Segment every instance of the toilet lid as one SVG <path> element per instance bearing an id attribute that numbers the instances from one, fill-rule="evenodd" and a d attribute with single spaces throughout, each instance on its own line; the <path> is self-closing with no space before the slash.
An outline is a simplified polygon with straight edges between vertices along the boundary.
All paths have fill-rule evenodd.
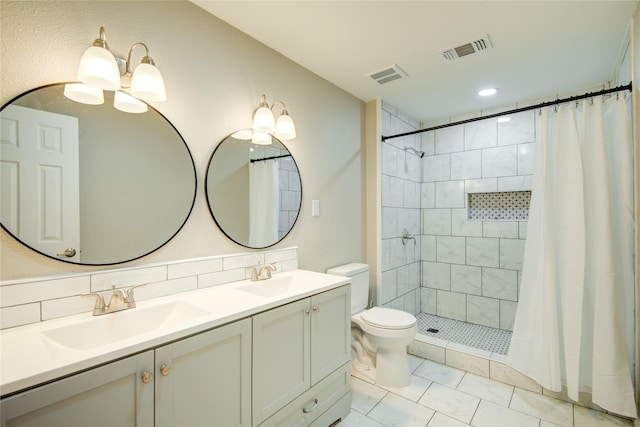
<path id="1" fill-rule="evenodd" d="M 416 318 L 409 313 L 398 310 L 379 307 L 374 307 L 363 312 L 361 316 L 362 320 L 372 326 L 387 329 L 404 329 L 412 327 L 416 324 Z"/>

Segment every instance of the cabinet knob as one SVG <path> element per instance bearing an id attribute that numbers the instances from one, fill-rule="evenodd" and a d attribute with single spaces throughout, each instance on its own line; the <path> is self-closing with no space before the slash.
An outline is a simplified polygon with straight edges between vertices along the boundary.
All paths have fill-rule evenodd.
<path id="1" fill-rule="evenodd" d="M 321 309 L 317 306 L 313 306 L 313 308 L 312 308 L 314 312 L 317 312 Z"/>
<path id="2" fill-rule="evenodd" d="M 303 407 L 303 413 L 309 413 L 313 411 L 317 408 L 319 403 L 317 398 L 313 400 L 314 405 L 309 408 L 307 407 Z"/>
<path id="3" fill-rule="evenodd" d="M 306 309 L 304 310 L 305 314 L 310 314 L 310 310 L 308 309 Z"/>
<path id="4" fill-rule="evenodd" d="M 160 369 L 162 376 L 166 376 L 169 375 L 172 369 L 171 366 L 170 366 L 163 364 Z"/>
<path id="5" fill-rule="evenodd" d="M 152 373 L 147 371 L 145 371 L 141 376 L 142 382 L 146 384 L 151 382 L 152 381 L 154 377 Z"/>

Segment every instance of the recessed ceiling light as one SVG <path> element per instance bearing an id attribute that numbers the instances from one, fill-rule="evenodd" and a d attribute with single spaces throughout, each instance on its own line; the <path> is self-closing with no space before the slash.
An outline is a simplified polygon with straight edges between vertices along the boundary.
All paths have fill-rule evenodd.
<path id="1" fill-rule="evenodd" d="M 491 96 L 497 93 L 497 88 L 486 88 L 488 89 L 484 89 L 478 92 L 478 95 L 481 96 L 485 97 L 486 96 Z"/>

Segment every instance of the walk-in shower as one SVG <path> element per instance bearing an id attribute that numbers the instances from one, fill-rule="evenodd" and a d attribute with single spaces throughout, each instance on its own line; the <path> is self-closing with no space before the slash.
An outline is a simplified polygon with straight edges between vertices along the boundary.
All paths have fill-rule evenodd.
<path id="1" fill-rule="evenodd" d="M 393 107 L 381 110 L 391 129 L 383 129 L 382 149 L 382 271 L 379 289 L 379 304 L 401 309 L 417 315 L 420 333 L 426 336 L 460 343 L 487 351 L 506 354 L 517 307 L 527 229 L 527 219 L 532 183 L 536 110 L 556 103 L 574 101 L 597 94 L 585 95 L 509 111 L 510 121 L 497 121 L 504 113 L 434 127 L 429 130 L 420 129 L 419 123 L 407 122 L 406 116 L 397 116 Z M 418 245 L 407 244 L 406 235 L 416 236 Z M 478 342 L 499 342 L 495 347 L 473 344 Z M 603 91 L 608 94 L 628 87 L 622 87 Z M 475 339 L 490 334 L 496 339 Z M 402 152 L 416 156 L 398 156 Z"/>
<path id="2" fill-rule="evenodd" d="M 506 362 L 515 322 L 518 310 L 527 233 L 540 233 L 538 225 L 531 232 L 528 217 L 534 179 L 534 166 L 537 118 L 542 108 L 553 116 L 556 108 L 546 108 L 560 102 L 560 108 L 578 108 L 576 101 L 617 92 L 613 97 L 622 97 L 630 87 L 624 86 L 493 115 L 435 127 L 427 130 L 394 113 L 395 109 L 382 106 L 383 122 L 404 132 L 393 135 L 382 128 L 382 136 L 381 278 L 378 288 L 378 304 L 411 312 L 418 320 L 418 338 L 445 347 L 454 343 L 468 347 L 470 353 Z M 526 320 L 529 324 L 545 320 L 548 313 L 540 312 Z M 407 244 L 407 233 L 416 239 L 417 245 Z M 547 160 L 561 155 L 554 153 L 543 153 Z M 511 120 L 497 121 L 505 113 Z M 404 151 L 417 156 L 398 156 Z M 619 350 L 624 354 L 626 348 L 622 343 Z M 560 156 L 564 165 L 569 160 Z M 632 295 L 625 300 L 631 304 Z"/>

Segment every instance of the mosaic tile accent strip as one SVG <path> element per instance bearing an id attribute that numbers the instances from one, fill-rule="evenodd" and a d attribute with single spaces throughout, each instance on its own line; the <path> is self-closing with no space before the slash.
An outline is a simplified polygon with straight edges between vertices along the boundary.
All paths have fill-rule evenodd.
<path id="1" fill-rule="evenodd" d="M 529 209 L 531 197 L 531 191 L 512 191 L 510 192 L 470 193 L 468 193 L 468 219 L 477 220 L 497 220 L 524 221 L 528 220 Z"/>
<path id="2" fill-rule="evenodd" d="M 416 314 L 418 333 L 429 336 L 479 349 L 501 354 L 507 355 L 510 343 L 512 332 L 442 317 L 424 313 Z M 434 330 L 438 330 L 438 332 L 431 332 Z"/>

